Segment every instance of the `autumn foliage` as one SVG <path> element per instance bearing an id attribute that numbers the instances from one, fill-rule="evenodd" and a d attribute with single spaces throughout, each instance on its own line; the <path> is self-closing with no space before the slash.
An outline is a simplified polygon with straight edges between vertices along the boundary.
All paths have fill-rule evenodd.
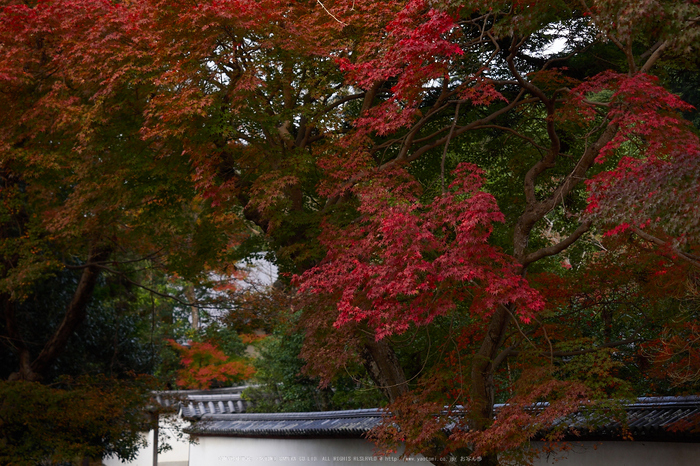
<path id="1" fill-rule="evenodd" d="M 543 308 L 542 300 L 517 273 L 517 266 L 510 257 L 488 244 L 493 222 L 502 222 L 503 218 L 492 196 L 480 190 L 483 183 L 481 171 L 474 166 L 465 164 L 458 167 L 448 192 L 424 206 L 418 200 L 419 188 L 404 170 L 386 171 L 367 184 L 354 188 L 360 203 L 358 209 L 360 220 L 341 229 L 328 224 L 321 240 L 329 251 L 324 262 L 297 279 L 300 292 L 330 296 L 337 304 L 338 316 L 334 326 L 339 328 L 349 321 L 366 322 L 375 332 L 377 339 L 404 332 L 412 325 L 428 325 L 434 318 L 452 312 L 459 301 L 471 301 L 470 314 L 487 316 L 495 307 L 512 302 L 518 302 L 521 321 L 529 322 L 531 314 Z"/>
<path id="2" fill-rule="evenodd" d="M 29 381 L 0 382 L 0 417 L 4 421 L 0 425 L 0 439 L 4 447 L 0 450 L 0 460 L 5 464 L 27 466 L 46 461 L 59 463 L 70 462 L 86 457 L 100 458 L 109 455 L 118 455 L 125 459 L 134 459 L 143 441 L 140 431 L 149 429 L 151 419 L 143 413 L 150 400 L 150 383 L 143 377 L 128 381 L 111 380 L 105 377 L 82 377 L 77 379 L 63 378 L 51 387 Z"/>
<path id="3" fill-rule="evenodd" d="M 556 420 L 586 403 L 636 394 L 675 393 L 662 376 L 671 372 L 692 385 L 698 365 L 695 345 L 697 310 L 686 304 L 698 266 L 700 149 L 697 131 L 684 117 L 696 110 L 673 91 L 696 87 L 699 2 L 568 0 L 505 1 L 341 0 L 288 2 L 233 0 L 192 2 L 155 0 L 111 1 L 56 0 L 35 2 L 4 1 L 0 15 L 0 177 L 0 288 L 7 339 L 20 365 L 13 378 L 40 380 L 82 320 L 96 284 L 106 273 L 133 283 L 126 264 L 152 263 L 159 271 L 204 283 L 206 274 L 230 270 L 237 258 L 264 251 L 279 267 L 289 294 L 278 301 L 242 295 L 240 303 L 286 302 L 293 317 L 277 309 L 228 319 L 243 326 L 270 325 L 272 317 L 299 321 L 308 371 L 329 385 L 337 372 L 361 372 L 387 397 L 393 416 L 375 435 L 385 446 L 397 441 L 433 457 L 459 449 L 484 456 L 484 464 L 497 464 L 497 453 L 517 449 Z M 28 346 L 16 324 L 15 305 L 32 295 L 32 285 L 67 267 L 82 275 L 64 322 L 42 349 Z M 249 378 L 253 370 L 205 342 L 186 348 L 173 344 L 182 355 L 181 386 L 199 387 Z M 545 400 L 550 406 L 533 414 L 527 407 Z M 444 433 L 459 411 L 459 429 Z"/>
<path id="4" fill-rule="evenodd" d="M 180 354 L 182 368 L 178 371 L 177 386 L 188 389 L 203 389 L 210 388 L 216 383 L 236 384 L 249 379 L 254 375 L 255 369 L 239 358 L 233 358 L 226 355 L 223 351 L 213 344 L 208 342 L 191 342 L 187 345 L 181 345 L 171 340 L 169 344 Z"/>

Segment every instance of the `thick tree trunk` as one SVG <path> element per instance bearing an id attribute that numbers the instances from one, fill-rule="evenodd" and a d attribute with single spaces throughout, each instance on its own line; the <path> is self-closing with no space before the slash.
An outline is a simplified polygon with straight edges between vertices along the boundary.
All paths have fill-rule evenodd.
<path id="1" fill-rule="evenodd" d="M 67 308 L 62 321 L 49 340 L 45 344 L 38 356 L 33 361 L 16 327 L 16 321 L 13 313 L 9 313 L 6 309 L 6 319 L 11 315 L 12 323 L 8 325 L 8 330 L 13 327 L 20 355 L 20 366 L 18 371 L 10 375 L 9 380 L 42 380 L 50 366 L 63 351 L 70 337 L 84 320 L 87 314 L 87 308 L 101 270 L 96 264 L 105 261 L 111 253 L 108 249 L 97 248 L 91 249 L 87 263 L 83 269 L 79 282 L 72 299 Z"/>
<path id="2" fill-rule="evenodd" d="M 408 384 L 403 370 L 393 349 L 385 338 L 376 342 L 373 338 L 368 338 L 365 343 L 363 354 L 362 353 L 364 366 L 370 376 L 374 382 L 387 398 L 389 402 L 393 402 L 400 396 L 408 391 Z"/>
<path id="3" fill-rule="evenodd" d="M 511 319 L 511 310 L 502 305 L 494 313 L 491 319 L 488 330 L 478 352 L 475 356 L 471 371 L 471 428 L 478 430 L 483 430 L 489 427 L 493 421 L 493 413 L 495 394 L 495 388 L 493 376 L 495 368 L 493 363 L 504 341 Z M 498 464 L 497 454 L 484 456 L 479 464 L 489 466 Z"/>
<path id="4" fill-rule="evenodd" d="M 389 342 L 385 339 L 378 341 L 368 338 L 365 343 L 363 354 L 364 365 L 370 376 L 390 402 L 394 402 L 399 397 L 408 392 L 408 381 L 395 353 Z M 447 445 L 436 439 L 423 453 L 429 459 L 431 463 L 437 466 L 455 466 L 462 463 L 439 458 Z"/>

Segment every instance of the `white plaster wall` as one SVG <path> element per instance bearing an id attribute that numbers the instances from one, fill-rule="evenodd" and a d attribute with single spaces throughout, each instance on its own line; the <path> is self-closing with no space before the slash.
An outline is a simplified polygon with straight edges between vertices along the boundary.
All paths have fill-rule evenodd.
<path id="1" fill-rule="evenodd" d="M 190 456 L 190 466 L 299 466 L 307 464 L 319 466 L 357 466 L 376 463 L 403 464 L 429 464 L 423 456 L 400 460 L 399 454 L 383 457 L 374 456 L 374 444 L 364 439 L 275 439 L 227 437 L 200 437 L 197 444 L 191 445 Z"/>
<path id="2" fill-rule="evenodd" d="M 548 456 L 543 455 L 534 462 L 535 466 L 553 465 L 562 466 L 694 466 L 700 465 L 700 444 L 696 443 L 653 442 L 635 441 L 616 441 L 594 442 L 588 441 L 584 442 L 570 442 L 572 450 Z M 541 444 L 533 441 L 533 447 L 540 448 Z"/>
<path id="3" fill-rule="evenodd" d="M 374 444 L 364 439 L 280 439 L 221 437 L 200 437 L 197 443 L 191 444 L 185 439 L 177 441 L 175 435 L 170 441 L 173 450 L 160 454 L 158 464 L 162 466 L 298 466 L 306 464 L 321 466 L 357 466 L 377 463 L 430 465 L 425 457 L 419 456 L 401 460 L 398 454 L 382 457 L 374 456 Z M 646 442 L 640 441 L 570 442 L 571 450 L 548 455 L 542 455 L 534 460 L 534 466 L 696 466 L 700 465 L 700 443 Z M 148 435 L 148 446 L 140 451 L 138 457 L 128 466 L 152 466 L 152 431 Z M 115 458 L 103 460 L 105 466 L 120 466 L 125 464 Z M 533 441 L 533 448 L 539 449 L 543 445 Z M 477 459 L 467 459 L 472 464 L 479 465 Z"/>

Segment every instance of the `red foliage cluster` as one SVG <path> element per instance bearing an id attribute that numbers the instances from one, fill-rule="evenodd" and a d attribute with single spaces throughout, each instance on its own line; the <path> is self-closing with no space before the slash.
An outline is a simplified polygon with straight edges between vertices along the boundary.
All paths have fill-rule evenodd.
<path id="1" fill-rule="evenodd" d="M 437 316 L 444 315 L 455 309 L 458 302 L 469 302 L 471 314 L 487 316 L 499 305 L 517 302 L 521 320 L 528 322 L 532 315 L 543 307 L 542 299 L 518 273 L 519 267 L 511 258 L 487 242 L 494 222 L 504 221 L 493 197 L 481 190 L 483 172 L 473 165 L 461 164 L 456 171 L 448 192 L 425 205 L 419 202 L 417 185 L 403 169 L 384 172 L 353 189 L 360 201 L 361 220 L 342 228 L 327 223 L 322 241 L 329 251 L 324 262 L 295 279 L 300 291 L 309 295 L 308 301 L 315 299 L 337 301 L 338 316 L 334 325 L 339 328 L 351 321 L 368 323 L 376 332 L 376 339 L 406 331 L 410 325 L 427 325 Z"/>
<path id="2" fill-rule="evenodd" d="M 181 345 L 170 339 L 169 344 L 181 354 L 181 362 L 184 367 L 178 372 L 177 386 L 189 389 L 203 389 L 210 388 L 214 382 L 234 383 L 250 379 L 256 371 L 243 360 L 237 360 L 228 356 L 214 344 L 207 342 L 190 342 L 189 346 Z"/>

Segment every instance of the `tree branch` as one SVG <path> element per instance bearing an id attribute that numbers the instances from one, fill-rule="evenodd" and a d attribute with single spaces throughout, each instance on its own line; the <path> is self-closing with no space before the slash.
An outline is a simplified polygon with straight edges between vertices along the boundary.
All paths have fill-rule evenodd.
<path id="1" fill-rule="evenodd" d="M 359 93 L 346 96 L 339 99 L 330 104 L 327 104 L 325 108 L 323 109 L 323 113 L 328 112 L 338 107 L 343 104 L 356 99 L 364 98 L 366 94 L 364 91 L 363 93 Z"/>
<path id="2" fill-rule="evenodd" d="M 540 353 L 542 356 L 550 358 L 568 357 L 593 353 L 606 348 L 612 348 L 644 341 L 644 339 L 635 337 L 602 344 L 598 346 L 586 349 L 571 351 L 544 351 Z M 507 356 L 518 356 L 521 352 L 518 350 L 512 350 L 508 352 Z"/>
<path id="3" fill-rule="evenodd" d="M 649 57 L 643 65 L 639 71 L 642 73 L 648 73 L 649 71 L 662 55 L 665 49 L 669 44 L 668 40 L 663 42 L 653 48 L 653 51 Z"/>
<path id="4" fill-rule="evenodd" d="M 601 148 L 613 138 L 618 128 L 617 124 L 608 124 L 608 126 L 593 144 L 587 147 L 576 165 L 559 186 L 549 197 L 541 201 L 528 200 L 526 208 L 516 224 L 514 232 L 514 255 L 522 264 L 525 260 L 529 235 L 535 223 L 541 219 L 566 197 L 575 186 L 585 179 L 585 174 L 594 162 Z M 531 198 L 534 194 L 534 180 L 539 169 L 538 165 L 546 162 L 540 161 L 529 170 L 524 182 L 524 189 L 531 192 Z"/>
<path id="5" fill-rule="evenodd" d="M 575 242 L 585 233 L 589 230 L 593 221 L 587 220 L 580 225 L 572 234 L 565 239 L 555 244 L 548 247 L 538 249 L 538 250 L 527 255 L 523 260 L 522 266 L 524 267 L 545 257 L 555 255 L 563 251 Z"/>
<path id="6" fill-rule="evenodd" d="M 524 90 L 521 90 L 520 92 L 513 101 L 504 107 L 478 120 L 476 120 L 464 126 L 455 129 L 453 136 L 458 136 L 468 131 L 472 130 L 492 121 L 516 107 L 525 103 L 531 103 L 539 100 L 536 98 L 520 100 L 524 94 Z M 408 162 L 416 160 L 425 153 L 432 149 L 445 143 L 447 139 L 447 135 L 429 144 L 427 144 L 414 151 L 411 156 L 407 158 Z M 396 162 L 392 161 L 385 164 L 387 167 L 394 164 Z M 460 103 L 466 103 L 469 101 L 461 100 Z M 384 169 L 384 167 L 380 167 L 380 169 Z"/>
<path id="7" fill-rule="evenodd" d="M 506 113 L 516 107 L 525 103 L 537 102 L 538 98 L 520 100 L 524 93 L 522 89 L 519 94 L 506 106 L 478 120 L 472 122 L 464 126 L 455 129 L 453 136 L 459 135 L 476 128 L 495 119 L 499 116 Z M 427 152 L 435 147 L 445 144 L 448 138 L 447 135 L 421 147 L 404 159 L 394 159 L 384 163 L 378 167 L 378 170 L 386 170 L 394 167 L 397 163 L 414 161 Z M 326 210 L 340 201 L 348 189 L 367 175 L 367 171 L 362 171 L 352 177 L 328 199 L 323 209 Z M 467 101 L 459 100 L 452 103 L 466 103 Z"/>
<path id="8" fill-rule="evenodd" d="M 455 126 L 456 126 L 459 114 L 460 103 L 458 102 L 455 109 L 455 113 L 453 122 L 446 142 L 444 148 L 441 161 L 441 188 L 443 195 L 446 193 L 445 184 L 445 164 L 448 147 L 451 138 L 454 132 Z"/>
<path id="9" fill-rule="evenodd" d="M 630 229 L 636 234 L 643 239 L 658 245 L 662 247 L 668 247 L 681 258 L 698 268 L 700 268 L 700 257 L 681 251 L 677 248 L 670 244 L 670 243 L 650 234 L 643 231 L 636 226 L 632 226 Z"/>
<path id="10" fill-rule="evenodd" d="M 78 326 L 84 321 L 87 314 L 87 308 L 99 275 L 99 268 L 97 264 L 106 261 L 111 253 L 110 249 L 102 247 L 92 247 L 87 261 L 89 266 L 83 269 L 78 285 L 69 304 L 63 319 L 60 324 L 35 360 L 31 363 L 31 371 L 39 377 L 43 376 L 53 362 L 63 350 L 68 340 Z"/>

